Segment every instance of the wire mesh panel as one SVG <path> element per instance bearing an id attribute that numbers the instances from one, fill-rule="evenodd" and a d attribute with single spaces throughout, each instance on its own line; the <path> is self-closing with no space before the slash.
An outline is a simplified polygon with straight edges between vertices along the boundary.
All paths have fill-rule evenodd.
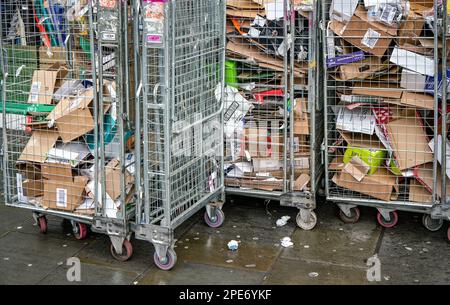
<path id="1" fill-rule="evenodd" d="M 397 214 L 388 212 L 396 209 L 417 210 L 429 213 L 431 207 L 440 197 L 442 183 L 437 179 L 441 170 L 436 151 L 440 149 L 442 104 L 438 87 L 443 74 L 439 66 L 442 56 L 442 44 L 439 40 L 437 22 L 442 10 L 442 4 L 432 0 L 328 0 L 323 2 L 323 14 L 326 21 L 324 32 L 326 56 L 324 63 L 326 71 L 326 139 L 327 194 L 329 199 L 345 203 L 377 206 L 382 215 L 377 218 L 383 226 L 393 226 L 397 220 Z M 353 221 L 359 217 L 359 212 L 352 213 L 345 209 L 344 220 Z"/>
<path id="2" fill-rule="evenodd" d="M 320 174 L 320 147 L 323 135 L 323 118 L 315 90 L 317 61 L 317 10 L 316 1 L 238 1 L 227 1 L 227 50 L 225 104 L 226 178 L 227 192 L 265 198 L 280 199 L 281 195 L 292 192 L 307 193 L 313 197 Z"/>
<path id="3" fill-rule="evenodd" d="M 136 237 L 154 241 L 158 255 L 156 261 L 159 266 L 158 260 L 165 260 L 166 254 L 170 256 L 172 252 L 167 252 L 173 241 L 172 230 L 201 208 L 212 201 L 221 199 L 223 188 L 222 99 L 224 47 L 224 2 L 220 0 L 175 0 L 163 2 L 143 1 L 136 3 L 142 18 L 142 31 L 138 31 L 141 48 L 140 58 L 142 90 L 142 103 L 137 111 L 142 114 L 142 178 L 143 182 L 142 201 L 138 206 L 137 222 L 138 226 Z M 213 209 L 207 215 L 214 221 L 224 221 L 220 209 Z M 156 238 L 144 230 L 152 226 L 156 226 L 156 230 L 165 233 Z"/>
<path id="4" fill-rule="evenodd" d="M 1 120 L 5 195 L 7 204 L 33 210 L 41 231 L 46 232 L 45 214 L 52 214 L 73 220 L 74 233 L 77 238 L 85 238 L 87 231 L 86 224 L 93 224 L 93 218 L 103 218 L 124 220 L 126 213 L 125 205 L 133 196 L 133 151 L 125 144 L 132 135 L 131 129 L 125 127 L 124 118 L 128 114 L 124 99 L 129 84 L 121 78 L 124 73 L 120 59 L 124 54 L 123 34 L 126 30 L 127 4 L 117 1 L 99 1 L 23 0 L 19 1 L 2 1 L 0 7 L 1 40 L 2 104 Z M 107 223 L 93 225 L 93 230 L 112 235 L 120 235 L 121 231 Z"/>

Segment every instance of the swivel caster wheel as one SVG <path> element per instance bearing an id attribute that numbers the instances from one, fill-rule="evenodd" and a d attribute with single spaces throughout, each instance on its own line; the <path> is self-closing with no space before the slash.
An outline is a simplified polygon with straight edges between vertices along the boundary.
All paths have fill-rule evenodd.
<path id="1" fill-rule="evenodd" d="M 120 254 L 117 253 L 112 243 L 110 247 L 111 254 L 115 259 L 119 261 L 124 262 L 130 259 L 133 253 L 133 250 L 132 245 L 129 240 L 125 239 L 122 246 L 122 253 Z"/>
<path id="2" fill-rule="evenodd" d="M 45 216 L 41 216 L 37 219 L 37 223 L 39 227 L 39 229 L 42 234 L 46 234 L 48 229 L 48 225 L 47 220 Z"/>
<path id="3" fill-rule="evenodd" d="M 450 226 L 447 231 L 447 239 L 449 243 L 450 241 Z"/>
<path id="4" fill-rule="evenodd" d="M 164 260 L 160 260 L 158 256 L 156 251 L 155 250 L 154 257 L 154 262 L 156 266 L 162 270 L 167 271 L 172 269 L 175 265 L 177 261 L 177 256 L 175 251 L 171 249 L 168 249 Z"/>
<path id="5" fill-rule="evenodd" d="M 204 220 L 207 225 L 212 228 L 216 228 L 220 227 L 223 223 L 225 218 L 225 214 L 224 213 L 221 209 L 217 208 L 215 210 L 215 215 L 212 220 L 206 211 L 205 210 L 204 216 Z"/>
<path id="6" fill-rule="evenodd" d="M 308 231 L 314 229 L 317 223 L 317 216 L 315 212 L 313 211 L 310 212 L 310 216 L 308 221 L 303 220 L 301 216 L 301 211 L 297 214 L 296 219 L 297 226 L 304 230 Z"/>
<path id="7" fill-rule="evenodd" d="M 386 220 L 379 211 L 377 214 L 377 220 L 380 225 L 385 228 L 391 228 L 395 226 L 398 222 L 398 215 L 396 211 L 392 211 L 394 212 L 389 212 L 390 220 Z"/>
<path id="8" fill-rule="evenodd" d="M 422 218 L 422 222 L 425 228 L 432 232 L 435 232 L 441 229 L 443 225 L 444 221 L 441 219 L 432 219 L 430 215 L 426 214 L 424 214 Z"/>
<path id="9" fill-rule="evenodd" d="M 360 209 L 357 207 L 355 207 L 350 209 L 350 216 L 347 216 L 341 209 L 339 214 L 340 220 L 347 224 L 353 224 L 358 222 L 360 218 Z"/>
<path id="10" fill-rule="evenodd" d="M 87 236 L 88 229 L 86 224 L 77 222 L 77 223 L 74 224 L 72 229 L 74 235 L 77 240 L 82 240 L 86 238 Z"/>

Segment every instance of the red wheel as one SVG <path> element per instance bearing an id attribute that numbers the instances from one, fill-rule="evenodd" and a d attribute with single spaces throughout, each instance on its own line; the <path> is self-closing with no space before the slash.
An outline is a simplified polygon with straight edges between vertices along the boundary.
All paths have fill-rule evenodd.
<path id="1" fill-rule="evenodd" d="M 46 234 L 48 229 L 48 227 L 47 220 L 45 216 L 42 216 L 38 218 L 38 223 L 39 229 L 42 234 Z"/>
<path id="2" fill-rule="evenodd" d="M 78 240 L 82 240 L 86 238 L 87 234 L 87 225 L 83 223 L 75 223 L 75 225 L 73 228 L 73 233 L 76 239 Z"/>
<path id="3" fill-rule="evenodd" d="M 339 215 L 339 216 L 341 220 L 345 223 L 349 224 L 353 224 L 358 222 L 360 218 L 360 211 L 358 207 L 355 207 L 350 209 L 350 216 L 347 216 L 341 209 Z"/>
<path id="4" fill-rule="evenodd" d="M 394 211 L 389 213 L 390 219 L 389 221 L 385 220 L 381 213 L 379 212 L 378 211 L 377 218 L 378 222 L 382 227 L 387 228 L 391 228 L 395 226 L 398 222 L 398 215 L 396 211 Z"/>
<path id="5" fill-rule="evenodd" d="M 447 233 L 447 238 L 450 243 L 450 228 L 449 226 Z"/>
<path id="6" fill-rule="evenodd" d="M 133 253 L 133 250 L 132 245 L 129 240 L 125 239 L 122 246 L 122 253 L 120 254 L 118 254 L 115 250 L 114 246 L 111 243 L 110 250 L 112 255 L 115 259 L 119 261 L 124 262 L 130 259 Z"/>

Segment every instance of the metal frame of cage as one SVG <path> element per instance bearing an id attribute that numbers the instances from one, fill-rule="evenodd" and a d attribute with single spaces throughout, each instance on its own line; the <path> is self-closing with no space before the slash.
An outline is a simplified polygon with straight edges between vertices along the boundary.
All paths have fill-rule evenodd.
<path id="1" fill-rule="evenodd" d="M 440 122 L 441 126 L 448 126 L 449 121 L 448 118 L 448 91 L 449 81 L 447 72 L 449 68 L 448 59 L 448 39 L 450 35 L 449 20 L 450 12 L 448 6 L 449 4 L 447 0 L 443 0 L 442 5 L 443 9 L 442 20 L 439 33 L 442 45 L 442 54 L 441 71 L 446 71 L 447 77 L 441 77 L 441 83 L 438 87 L 441 91 L 441 108 L 442 113 Z M 448 198 L 448 192 L 447 188 L 450 184 L 447 174 L 449 163 L 448 165 L 447 157 L 450 153 L 448 150 L 448 128 L 441 128 L 441 136 L 443 140 L 440 152 L 441 156 L 447 156 L 439 161 L 441 168 L 445 168 L 447 170 L 441 170 L 441 176 L 436 179 L 441 179 L 440 184 L 446 186 L 441 188 L 441 194 L 439 200 L 437 200 L 431 210 L 431 218 L 443 221 L 443 220 L 450 221 L 450 204 Z M 450 226 L 447 230 L 447 238 L 450 242 Z"/>
<path id="2" fill-rule="evenodd" d="M 136 171 L 136 178 L 140 183 L 137 190 L 139 198 L 136 207 L 136 219 L 132 226 L 135 233 L 135 238 L 151 242 L 155 246 L 154 261 L 160 269 L 169 270 L 176 264 L 177 257 L 174 248 L 174 230 L 199 210 L 206 206 L 205 221 L 210 227 L 219 227 L 225 218 L 221 209 L 224 199 L 223 174 L 223 107 L 222 103 L 224 47 L 224 16 L 225 0 L 208 1 L 204 0 L 173 0 L 159 2 L 134 1 L 135 21 L 135 39 L 140 45 L 135 54 L 140 71 L 139 80 L 140 85 L 136 87 L 139 97 L 136 101 L 136 116 L 142 119 L 136 125 L 136 134 L 142 147 L 136 150 L 136 160 L 142 160 Z"/>
<path id="3" fill-rule="evenodd" d="M 429 54 L 418 56 L 418 52 L 426 52 L 427 47 L 421 43 L 410 47 L 411 53 L 401 53 L 397 49 L 405 48 L 412 35 L 399 24 L 393 35 L 389 33 L 390 27 L 382 27 L 365 15 L 368 9 L 357 1 L 350 16 L 341 15 L 339 23 L 330 17 L 331 9 L 344 12 L 344 7 L 332 6 L 332 0 L 322 1 L 322 19 L 327 22 L 322 28 L 324 40 L 323 51 L 326 56 L 323 61 L 325 105 L 325 186 L 327 199 L 340 207 L 340 218 L 347 223 L 358 222 L 360 215 L 358 206 L 375 207 L 378 211 L 377 219 L 380 225 L 387 228 L 395 226 L 398 220 L 397 210 L 424 213 L 423 223 L 428 230 L 437 231 L 443 226 L 443 219 L 437 215 L 436 205 L 446 197 L 438 192 L 440 174 L 438 157 L 431 151 L 438 151 L 438 140 L 433 145 L 430 141 L 439 137 L 439 106 L 441 102 L 438 77 L 440 53 L 437 22 L 432 23 L 427 29 L 435 34 L 429 36 L 421 27 L 415 36 L 432 41 L 432 46 L 428 47 Z M 412 70 L 420 66 L 432 88 L 426 91 L 416 79 L 412 82 L 407 79 L 402 83 L 403 73 L 420 74 Z M 359 67 L 356 73 L 346 72 L 340 65 L 332 67 L 331 61 L 327 63 L 329 54 L 331 59 Z M 427 23 L 424 16 L 416 16 L 410 13 L 411 18 L 418 18 L 408 22 L 420 21 L 423 28 Z M 338 53 L 345 56 L 338 60 L 336 42 L 346 52 Z M 373 18 L 385 18 L 384 11 L 389 4 L 377 7 L 384 13 Z M 366 125 L 354 123 L 359 118 L 361 123 L 365 117 L 372 121 Z M 344 104 L 361 103 L 353 108 L 346 108 Z M 433 20 L 438 20 L 438 10 L 434 9 Z M 387 67 L 382 60 L 387 58 L 391 64 Z M 402 54 L 408 54 L 416 59 L 406 60 L 407 56 Z M 367 35 L 368 30 L 379 32 Z M 434 1 L 431 5 L 437 7 L 438 1 Z M 376 188 L 382 184 L 384 191 Z M 420 150 L 417 143 L 424 144 Z M 363 61 L 367 59 L 365 71 Z"/>
<path id="4" fill-rule="evenodd" d="M 241 70 L 255 73 L 273 71 L 258 66 L 255 62 L 278 58 L 281 63 L 278 71 L 282 74 L 282 80 L 277 84 L 270 83 L 269 77 L 260 81 L 255 81 L 255 87 L 259 90 L 283 90 L 282 101 L 278 101 L 280 109 L 289 109 L 293 104 L 290 99 L 307 101 L 307 107 L 301 107 L 301 113 L 310 117 L 307 122 L 309 130 L 298 136 L 293 135 L 296 118 L 293 110 L 287 111 L 282 111 L 281 120 L 284 127 L 281 133 L 283 140 L 279 147 L 290 147 L 284 150 L 280 159 L 282 163 L 281 175 L 275 178 L 281 179 L 282 187 L 278 190 L 263 190 L 267 187 L 264 183 L 252 181 L 249 186 L 246 178 L 232 178 L 226 180 L 226 194 L 240 195 L 269 200 L 279 200 L 281 205 L 298 208 L 299 212 L 296 219 L 298 226 L 306 230 L 310 230 L 314 228 L 317 222 L 317 217 L 314 212 L 323 174 L 323 156 L 321 150 L 323 138 L 323 108 L 317 87 L 320 82 L 319 63 L 320 54 L 319 49 L 320 37 L 318 12 L 319 6 L 317 1 L 305 1 L 305 5 L 313 8 L 304 12 L 308 17 L 301 15 L 299 10 L 297 17 L 294 8 L 294 1 L 284 0 L 281 6 L 272 8 L 281 20 L 289 20 L 279 27 L 272 28 L 272 34 L 256 26 L 256 19 L 252 26 L 260 32 L 256 39 L 250 33 L 244 36 L 240 28 L 246 24 L 234 25 L 236 30 L 227 36 L 230 41 L 247 38 L 245 42 L 239 44 L 252 50 L 243 56 L 226 57 L 244 66 Z M 264 50 L 270 48 L 273 32 L 277 32 L 279 43 L 289 43 L 289 48 L 283 48 L 281 52 L 276 51 L 275 54 L 264 54 L 253 57 L 250 52 L 260 52 L 255 46 L 259 43 Z M 295 188 L 296 180 L 303 173 L 310 176 L 309 188 L 301 190 Z M 297 165 L 295 149 L 297 145 L 306 152 L 308 168 L 304 169 L 303 161 Z M 307 57 L 297 61 L 298 52 L 296 43 L 302 44 L 307 39 Z M 307 75 L 305 84 L 297 84 L 297 64 L 301 61 L 303 72 Z M 256 142 L 242 135 L 243 139 L 232 140 L 239 145 L 245 145 L 249 147 Z M 225 152 L 227 161 L 246 159 L 243 155 L 240 159 L 232 157 L 234 152 Z M 271 116 L 273 112 L 269 105 L 265 109 L 257 108 L 261 113 Z M 263 119 L 253 118 L 256 124 L 270 125 Z M 253 95 L 252 90 L 246 90 L 241 87 L 245 97 Z M 257 146 L 268 140 L 260 140 L 258 134 Z M 294 39 L 289 39 L 291 32 L 295 32 Z M 232 87 L 240 86 L 227 81 Z M 251 103 L 259 104 L 252 97 Z M 285 9 L 289 4 L 292 10 Z M 257 138 L 249 132 L 250 137 Z M 270 144 L 272 152 L 274 145 Z M 303 155 L 299 160 L 305 160 Z M 298 143 L 294 143 L 297 137 Z M 247 116 L 251 115 L 248 111 Z"/>
<path id="5" fill-rule="evenodd" d="M 49 1 L 46 8 L 42 2 L 23 0 L 23 4 L 30 15 L 25 18 L 18 13 L 2 10 L 0 14 L 0 65 L 2 69 L 2 126 L 24 125 L 9 115 L 19 108 L 19 113 L 36 112 L 42 115 L 41 121 L 33 122 L 25 131 L 2 127 L 3 174 L 6 205 L 33 211 L 33 216 L 42 233 L 47 231 L 46 215 L 55 216 L 71 222 L 76 239 L 85 239 L 89 225 L 93 231 L 109 235 L 112 241 L 111 252 L 116 259 L 123 261 L 131 257 L 132 249 L 129 240 L 130 233 L 128 219 L 135 211 L 117 208 L 125 201 L 124 175 L 120 175 L 119 189 L 115 188 L 114 178 L 108 174 L 114 170 L 125 172 L 124 126 L 127 112 L 124 108 L 128 97 L 128 82 L 122 79 L 125 68 L 121 60 L 126 54 L 123 35 L 126 31 L 126 2 L 122 8 L 115 7 L 107 13 L 107 8 L 86 0 L 82 6 L 68 6 Z M 104 136 L 105 129 L 104 117 L 114 107 L 119 119 L 108 123 L 115 126 L 119 149 L 116 157 L 104 157 L 109 148 Z M 19 33 L 11 32 L 12 38 L 6 35 L 2 27 L 10 22 L 1 19 L 11 17 L 6 14 L 13 14 L 19 21 Z M 107 49 L 117 52 L 116 63 L 112 68 L 112 74 L 106 71 L 105 66 L 111 65 L 111 57 L 105 62 L 103 52 Z M 95 30 L 103 31 L 115 34 L 114 43 L 106 42 L 105 36 L 98 38 Z M 107 203 L 106 196 L 110 200 L 109 190 L 118 194 L 113 210 Z M 112 84 L 104 89 L 106 79 L 116 83 L 116 97 L 112 99 Z M 113 13 L 118 28 L 103 28 L 111 19 Z M 30 150 L 28 145 L 36 134 L 39 148 Z M 110 166 L 108 162 L 117 157 L 121 166 Z M 31 181 L 29 189 L 23 193 L 24 181 Z M 25 170 L 16 168 L 17 161 L 26 166 Z M 22 55 L 29 47 L 32 56 Z M 4 5 L 20 10 L 11 2 Z M 34 52 L 36 57 L 36 65 L 31 65 Z M 108 1 L 109 5 L 119 3 L 119 1 Z M 45 73 L 57 73 L 53 78 Z M 66 85 L 65 91 L 57 91 Z M 111 210 L 117 215 L 111 218 Z M 44 74 L 34 77 L 42 70 Z M 60 74 L 60 65 L 65 72 Z M 86 156 L 78 160 L 76 156 Z M 3 55 L 9 47 L 10 52 Z M 89 195 L 85 191 L 89 187 Z M 34 83 L 39 84 L 33 89 Z"/>

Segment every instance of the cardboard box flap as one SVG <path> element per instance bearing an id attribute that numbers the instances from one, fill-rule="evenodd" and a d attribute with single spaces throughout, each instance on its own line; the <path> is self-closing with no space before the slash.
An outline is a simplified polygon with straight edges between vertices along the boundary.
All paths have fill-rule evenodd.
<path id="1" fill-rule="evenodd" d="M 68 72 L 67 68 L 59 63 L 56 63 L 50 67 L 46 70 L 35 70 L 33 75 L 30 92 L 28 100 L 28 103 L 35 104 L 52 104 L 53 95 L 56 90 L 60 88 L 61 83 Z"/>
<path id="2" fill-rule="evenodd" d="M 44 163 L 51 148 L 53 148 L 57 141 L 59 137 L 58 132 L 51 130 L 46 131 L 44 130 L 37 130 L 39 131 L 34 131 L 18 160 L 21 161 L 28 161 L 40 163 Z"/>
<path id="3" fill-rule="evenodd" d="M 418 181 L 415 179 L 411 179 L 409 186 L 409 201 L 413 202 L 428 203 L 432 204 L 432 193 L 423 185 Z"/>
<path id="4" fill-rule="evenodd" d="M 51 180 L 68 181 L 73 181 L 72 168 L 70 164 L 66 163 L 44 163 L 41 167 L 42 173 L 42 177 L 45 179 Z"/>
<path id="5" fill-rule="evenodd" d="M 373 150 L 383 150 L 386 148 L 385 147 L 376 135 L 370 135 L 358 133 L 355 133 L 339 131 L 342 136 L 349 146 Z"/>
<path id="6" fill-rule="evenodd" d="M 433 163 L 429 163 L 418 166 L 414 170 L 414 175 L 417 180 L 421 184 L 426 187 L 429 192 L 432 193 L 433 187 Z M 436 194 L 440 197 L 442 189 L 442 181 L 441 177 L 442 173 L 441 170 L 441 166 L 438 166 L 436 175 L 437 181 Z M 446 176 L 446 189 L 447 197 L 450 193 L 450 179 Z"/>
<path id="7" fill-rule="evenodd" d="M 365 9 L 363 5 L 358 5 L 357 9 L 356 9 L 354 14 L 360 18 L 362 20 L 366 22 L 375 28 L 383 32 L 392 36 L 396 36 L 397 34 L 398 28 L 397 28 L 393 26 L 392 27 L 384 24 L 377 21 L 370 21 L 368 18 L 368 11 Z"/>
<path id="8" fill-rule="evenodd" d="M 385 168 L 380 168 L 377 172 L 372 175 L 368 175 L 363 178 L 360 182 L 356 181 L 350 174 L 343 172 L 335 174 L 332 180 L 335 184 L 341 187 L 345 188 L 373 197 L 380 200 L 386 201 L 395 200 L 398 196 L 398 182 L 397 178 L 393 175 Z"/>
<path id="9" fill-rule="evenodd" d="M 412 117 L 395 120 L 390 122 L 386 125 L 390 139 L 390 143 L 400 170 L 404 170 L 410 168 L 429 162 L 433 162 L 433 154 L 428 145 L 428 140 L 423 126 L 419 118 Z"/>
<path id="10" fill-rule="evenodd" d="M 74 98 L 64 98 L 57 104 L 53 110 L 47 117 L 48 120 L 53 120 L 55 121 L 67 115 L 76 110 L 80 109 L 84 109 L 88 107 L 93 100 L 94 94 L 93 87 L 85 91 L 78 96 Z"/>
<path id="11" fill-rule="evenodd" d="M 434 110 L 434 106 L 435 102 L 434 97 L 426 94 L 422 94 L 418 93 L 410 92 L 405 91 L 402 96 L 401 101 L 402 104 L 414 107 L 425 109 Z"/>

